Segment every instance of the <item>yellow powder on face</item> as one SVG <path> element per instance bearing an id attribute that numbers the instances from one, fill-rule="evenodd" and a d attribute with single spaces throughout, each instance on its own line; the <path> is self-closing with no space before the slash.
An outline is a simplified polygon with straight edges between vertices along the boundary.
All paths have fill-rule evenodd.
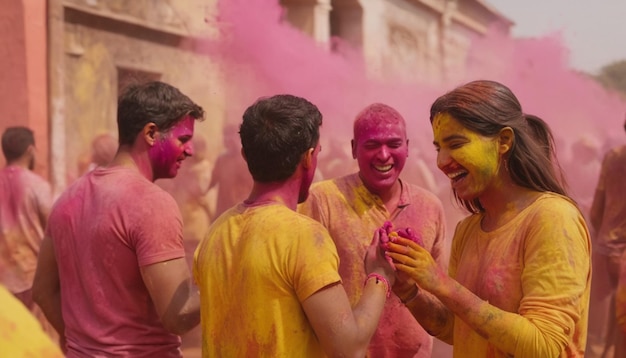
<path id="1" fill-rule="evenodd" d="M 433 131 L 434 144 L 440 146 L 444 144 L 442 142 L 444 137 L 450 134 L 449 127 L 454 127 L 455 122 L 459 127 L 460 125 L 453 117 L 446 113 L 440 113 L 434 117 L 432 125 Z"/>
<path id="2" fill-rule="evenodd" d="M 441 121 L 443 116 L 449 116 L 449 115 L 439 113 L 441 114 L 438 114 L 434 117 L 431 125 L 432 127 L 434 132 L 438 130 L 440 130 L 439 129 L 441 125 Z"/>
<path id="3" fill-rule="evenodd" d="M 434 142 L 443 148 L 448 143 L 457 140 L 463 140 L 468 143 L 459 150 L 455 150 L 457 161 L 466 161 L 470 164 L 483 167 L 490 158 L 484 151 L 488 151 L 492 153 L 495 148 L 485 148 L 485 146 L 480 144 L 486 144 L 493 141 L 491 138 L 484 137 L 462 125 L 457 119 L 446 113 L 437 114 L 433 122 L 433 126 Z"/>
<path id="4" fill-rule="evenodd" d="M 453 161 L 467 169 L 475 168 L 478 180 L 473 183 L 477 188 L 488 182 L 497 174 L 500 164 L 500 157 L 497 144 L 494 138 L 485 137 L 465 127 L 457 119 L 446 113 L 441 113 L 435 117 L 432 124 L 434 139 L 434 143 L 440 147 L 439 156 L 447 155 L 452 157 Z M 463 146 L 453 149 L 449 147 L 456 142 L 462 142 Z"/>

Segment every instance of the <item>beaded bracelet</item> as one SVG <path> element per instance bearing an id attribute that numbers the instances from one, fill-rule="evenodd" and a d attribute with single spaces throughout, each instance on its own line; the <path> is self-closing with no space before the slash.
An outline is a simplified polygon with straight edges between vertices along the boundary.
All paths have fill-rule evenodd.
<path id="1" fill-rule="evenodd" d="M 390 297 L 391 289 L 390 285 L 387 279 L 383 276 L 379 274 L 375 273 L 369 273 L 365 281 L 365 283 L 371 278 L 375 278 L 376 280 L 376 284 L 380 283 L 378 282 L 382 282 L 385 284 L 386 292 L 386 297 L 388 298 Z"/>

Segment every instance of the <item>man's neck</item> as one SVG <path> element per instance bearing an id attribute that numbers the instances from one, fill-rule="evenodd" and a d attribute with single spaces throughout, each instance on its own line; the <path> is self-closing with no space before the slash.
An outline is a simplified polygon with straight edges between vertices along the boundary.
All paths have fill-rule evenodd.
<path id="1" fill-rule="evenodd" d="M 15 167 L 19 167 L 28 170 L 32 170 L 30 167 L 30 159 L 22 157 L 12 161 L 8 162 L 7 161 L 6 167 L 12 166 Z"/>
<path id="2" fill-rule="evenodd" d="M 294 185 L 293 180 L 288 180 L 284 182 L 279 182 L 263 183 L 255 181 L 251 192 L 248 198 L 244 202 L 245 204 L 250 206 L 261 205 L 274 202 L 282 204 L 295 211 L 298 203 L 298 190 Z"/>
<path id="3" fill-rule="evenodd" d="M 365 187 L 373 194 L 378 196 L 381 200 L 389 212 L 393 212 L 397 206 L 399 202 L 401 196 L 402 188 L 402 184 L 399 178 L 388 189 L 380 191 L 375 191 L 370 188 L 364 183 Z"/>
<path id="4" fill-rule="evenodd" d="M 153 176 L 151 163 L 147 153 L 137 153 L 133 151 L 131 147 L 121 147 L 118 151 L 114 158 L 108 166 L 120 166 L 136 170 L 143 176 L 152 182 L 156 181 Z"/>

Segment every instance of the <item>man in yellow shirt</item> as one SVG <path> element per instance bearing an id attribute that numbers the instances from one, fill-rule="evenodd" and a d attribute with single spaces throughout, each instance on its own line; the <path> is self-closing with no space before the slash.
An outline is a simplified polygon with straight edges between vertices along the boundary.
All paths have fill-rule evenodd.
<path id="1" fill-rule="evenodd" d="M 386 299 L 395 280 L 394 271 L 378 247 L 378 232 L 374 237 L 365 258 L 365 270 L 368 274 L 360 299 L 352 309 L 339 275 L 337 252 L 330 236 L 320 223 L 295 211 L 297 204 L 305 200 L 317 166 L 317 156 L 321 149 L 319 142 L 319 128 L 323 121 L 318 108 L 303 98 L 288 95 L 279 95 L 260 99 L 246 110 L 239 131 L 245 160 L 255 183 L 247 200 L 224 212 L 213 225 L 195 252 L 194 275 L 200 290 L 203 339 L 202 349 L 204 357 L 285 357 L 364 356 L 369 341 L 378 323 Z"/>
<path id="2" fill-rule="evenodd" d="M 26 307 L 3 286 L 0 284 L 0 333 L 0 357 L 22 358 L 31 357 L 59 358 L 63 357 L 61 350 L 42 329 L 40 324 Z"/>

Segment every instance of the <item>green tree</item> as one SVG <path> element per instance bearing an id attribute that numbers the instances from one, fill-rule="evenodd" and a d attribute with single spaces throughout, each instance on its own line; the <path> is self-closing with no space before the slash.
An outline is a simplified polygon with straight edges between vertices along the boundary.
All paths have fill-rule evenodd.
<path id="1" fill-rule="evenodd" d="M 601 68 L 600 72 L 595 78 L 602 84 L 606 87 L 619 92 L 626 97 L 626 60 L 620 60 L 612 63 Z"/>

